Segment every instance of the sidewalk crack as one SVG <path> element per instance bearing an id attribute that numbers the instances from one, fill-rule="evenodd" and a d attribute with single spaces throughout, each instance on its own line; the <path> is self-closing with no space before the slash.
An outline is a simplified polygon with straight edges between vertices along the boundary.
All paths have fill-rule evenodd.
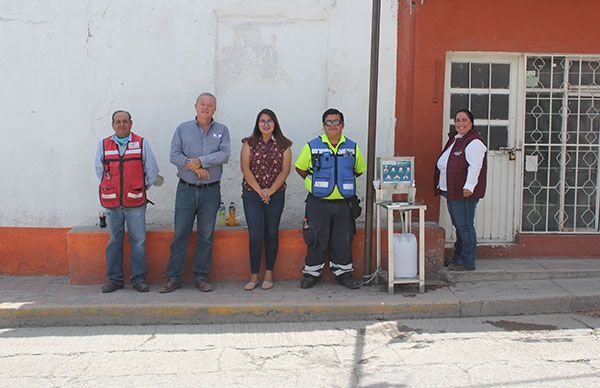
<path id="1" fill-rule="evenodd" d="M 569 315 L 570 317 L 570 318 L 586 327 L 586 328 L 591 329 L 594 331 L 595 331 L 595 327 L 592 326 L 588 324 L 580 319 L 579 319 L 574 316 Z"/>
<path id="2" fill-rule="evenodd" d="M 155 339 L 156 339 L 156 333 L 152 333 L 142 344 L 140 344 L 138 348 L 141 348 L 149 342 Z"/>
<path id="3" fill-rule="evenodd" d="M 569 298 L 569 311 L 573 312 L 573 307 L 575 295 L 574 295 L 568 290 L 564 287 L 558 283 L 557 284 L 556 279 L 549 279 L 550 281 L 561 289 L 568 294 Z"/>

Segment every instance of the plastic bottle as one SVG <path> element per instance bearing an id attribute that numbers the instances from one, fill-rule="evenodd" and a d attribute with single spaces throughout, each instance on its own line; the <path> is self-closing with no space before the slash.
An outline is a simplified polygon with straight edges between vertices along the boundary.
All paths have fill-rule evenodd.
<path id="1" fill-rule="evenodd" d="M 99 227 L 102 228 L 106 228 L 107 224 L 106 221 L 106 216 L 104 212 L 102 211 L 100 211 L 99 214 Z"/>
<path id="2" fill-rule="evenodd" d="M 217 225 L 222 227 L 226 225 L 226 214 L 225 207 L 223 202 L 220 202 L 220 204 L 217 215 Z"/>
<path id="3" fill-rule="evenodd" d="M 230 202 L 229 209 L 229 215 L 227 223 L 228 226 L 234 226 L 237 224 L 236 221 L 236 211 L 235 207 L 234 202 Z"/>

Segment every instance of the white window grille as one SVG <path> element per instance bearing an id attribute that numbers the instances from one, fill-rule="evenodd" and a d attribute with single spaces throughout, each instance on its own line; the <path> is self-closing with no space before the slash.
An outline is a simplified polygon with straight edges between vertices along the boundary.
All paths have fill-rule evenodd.
<path id="1" fill-rule="evenodd" d="M 524 165 L 522 191 L 521 231 L 526 232 L 594 233 L 599 231 L 599 197 L 600 174 L 598 162 L 600 149 L 600 57 L 555 55 L 537 56 L 526 56 L 526 77 L 524 143 Z"/>

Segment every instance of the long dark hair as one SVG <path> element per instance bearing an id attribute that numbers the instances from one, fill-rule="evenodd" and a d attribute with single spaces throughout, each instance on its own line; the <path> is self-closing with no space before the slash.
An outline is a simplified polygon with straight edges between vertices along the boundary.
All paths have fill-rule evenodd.
<path id="1" fill-rule="evenodd" d="M 470 110 L 466 109 L 459 109 L 454 115 L 454 119 L 460 113 L 464 113 L 467 115 L 470 120 L 472 125 L 472 129 L 474 129 L 474 116 L 473 114 Z"/>
<path id="2" fill-rule="evenodd" d="M 262 134 L 259 128 L 259 122 L 261 115 L 266 114 L 273 120 L 274 124 L 274 128 L 272 136 L 277 145 L 278 148 L 283 151 L 288 148 L 292 145 L 292 141 L 283 135 L 279 122 L 275 113 L 272 110 L 264 108 L 257 115 L 252 135 L 248 139 L 248 144 L 252 147 L 256 146 L 262 138 Z"/>
<path id="3" fill-rule="evenodd" d="M 474 121 L 474 116 L 472 112 L 470 110 L 466 109 L 461 109 L 457 111 L 456 111 L 453 117 L 454 120 L 459 113 L 464 113 L 467 115 L 471 122 L 472 126 L 471 130 L 475 130 Z M 448 136 L 453 137 L 457 134 L 457 130 L 455 128 L 451 128 L 448 133 Z"/>

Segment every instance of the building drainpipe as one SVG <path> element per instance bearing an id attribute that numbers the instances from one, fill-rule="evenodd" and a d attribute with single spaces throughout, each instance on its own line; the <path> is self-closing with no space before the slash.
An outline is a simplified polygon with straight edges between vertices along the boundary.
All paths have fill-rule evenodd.
<path id="1" fill-rule="evenodd" d="M 380 20 L 381 0 L 373 0 L 372 23 L 371 48 L 370 73 L 369 108 L 368 137 L 367 166 L 366 186 L 365 209 L 364 261 L 364 273 L 363 280 L 369 279 L 371 275 L 372 249 L 373 219 L 373 196 L 374 188 L 372 184 L 374 178 L 376 139 L 377 109 L 378 77 L 379 44 L 380 28 Z"/>

